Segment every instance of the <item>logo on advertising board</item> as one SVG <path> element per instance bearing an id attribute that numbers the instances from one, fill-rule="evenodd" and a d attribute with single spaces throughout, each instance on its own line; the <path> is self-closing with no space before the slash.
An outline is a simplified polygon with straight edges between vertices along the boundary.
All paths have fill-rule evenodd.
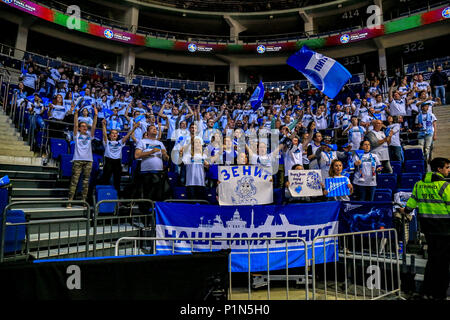
<path id="1" fill-rule="evenodd" d="M 450 7 L 446 7 L 442 12 L 442 16 L 445 18 L 450 18 Z"/>
<path id="2" fill-rule="evenodd" d="M 109 29 L 106 29 L 104 32 L 104 36 L 109 39 L 112 39 L 114 35 L 113 31 Z"/>
<path id="3" fill-rule="evenodd" d="M 266 50 L 265 46 L 264 45 L 260 45 L 257 47 L 257 51 L 259 54 L 263 54 Z"/>
<path id="4" fill-rule="evenodd" d="M 193 52 L 197 51 L 197 47 L 196 44 L 192 43 L 191 42 L 188 46 L 188 50 L 189 52 Z"/>
<path id="5" fill-rule="evenodd" d="M 341 36 L 340 39 L 341 43 L 348 43 L 350 40 L 350 36 L 347 34 L 345 34 Z"/>

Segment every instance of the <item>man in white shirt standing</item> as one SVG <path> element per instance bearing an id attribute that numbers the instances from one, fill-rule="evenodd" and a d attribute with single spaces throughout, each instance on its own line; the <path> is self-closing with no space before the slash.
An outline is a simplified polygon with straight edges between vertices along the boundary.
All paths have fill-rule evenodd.
<path id="1" fill-rule="evenodd" d="M 147 137 L 139 141 L 136 147 L 135 154 L 135 159 L 141 159 L 141 173 L 140 171 L 141 178 L 140 180 L 143 185 L 144 198 L 154 201 L 161 201 L 163 198 L 164 184 L 163 160 L 168 161 L 169 157 L 164 144 L 157 139 L 158 132 L 156 126 L 150 125 L 147 130 Z"/>
<path id="2" fill-rule="evenodd" d="M 389 111 L 388 111 L 391 116 L 405 116 L 407 115 L 406 111 L 406 107 L 407 103 L 405 98 L 401 95 L 399 91 L 394 91 L 393 86 L 391 86 L 389 92 Z"/>
<path id="3" fill-rule="evenodd" d="M 416 124 L 419 130 L 418 137 L 418 144 L 423 147 L 425 161 L 428 162 L 430 155 L 431 146 L 436 139 L 436 124 L 437 118 L 433 113 L 428 111 L 429 107 L 429 103 L 423 103 L 421 106 L 421 112 L 417 115 L 416 120 Z"/>
<path id="4" fill-rule="evenodd" d="M 373 123 L 373 130 L 367 133 L 366 137 L 369 141 L 371 145 L 372 153 L 377 155 L 383 167 L 384 173 L 391 173 L 393 172 L 392 168 L 390 164 L 390 159 L 389 155 L 388 144 L 391 143 L 391 139 L 395 131 L 391 130 L 387 137 L 382 128 L 384 123 L 380 120 L 374 120 Z"/>

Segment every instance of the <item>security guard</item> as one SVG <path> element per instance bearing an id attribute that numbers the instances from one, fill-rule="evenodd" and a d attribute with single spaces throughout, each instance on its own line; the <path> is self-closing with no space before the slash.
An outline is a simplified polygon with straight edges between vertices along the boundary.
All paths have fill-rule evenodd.
<path id="1" fill-rule="evenodd" d="M 430 164 L 432 172 L 428 172 L 423 179 L 415 184 L 412 194 L 407 203 L 405 208 L 400 212 L 409 213 L 417 208 L 420 227 L 425 236 L 428 247 L 428 259 L 425 271 L 423 287 L 423 297 L 431 299 L 445 300 L 447 296 L 447 290 L 449 286 L 450 274 L 449 276 L 450 256 L 450 184 L 444 179 L 449 176 L 450 166 L 450 160 L 445 158 L 434 158 Z"/>

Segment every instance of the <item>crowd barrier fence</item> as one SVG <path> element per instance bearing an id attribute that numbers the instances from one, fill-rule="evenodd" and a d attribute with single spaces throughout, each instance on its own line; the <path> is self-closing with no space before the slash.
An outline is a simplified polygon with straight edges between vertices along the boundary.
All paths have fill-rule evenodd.
<path id="1" fill-rule="evenodd" d="M 312 269 L 313 279 L 312 296 L 313 300 L 319 300 L 318 291 L 322 293 L 321 299 L 329 300 L 329 286 L 334 292 L 334 299 L 357 300 L 364 299 L 377 300 L 396 294 L 398 298 L 402 299 L 400 286 L 401 282 L 400 275 L 400 265 L 397 233 L 395 229 L 382 229 L 359 232 L 317 236 L 312 243 Z M 333 247 L 336 253 L 333 260 L 323 264 L 323 279 L 317 278 L 318 266 L 315 262 L 316 255 L 316 246 L 329 240 L 333 241 Z M 343 258 L 345 264 L 338 266 L 338 261 Z M 326 246 L 321 246 L 321 250 L 327 250 Z M 369 278 L 365 279 L 368 272 L 370 274 Z M 344 284 L 342 287 L 342 278 L 344 278 Z M 323 256 L 327 258 L 324 251 Z"/>
<path id="2" fill-rule="evenodd" d="M 258 240 L 263 240 L 266 242 L 267 268 L 266 274 L 267 278 L 267 299 L 271 300 L 271 277 L 269 253 L 269 248 L 270 241 L 285 241 L 286 244 L 285 249 L 286 264 L 285 273 L 282 277 L 286 285 L 285 287 L 286 299 L 290 299 L 290 288 L 289 281 L 294 277 L 289 272 L 289 241 L 298 241 L 302 243 L 305 253 L 304 257 L 305 267 L 303 273 L 299 275 L 295 275 L 294 278 L 300 278 L 305 290 L 305 299 L 309 301 L 309 288 L 311 280 L 308 269 L 308 246 L 305 240 L 300 237 L 294 237 L 254 238 L 247 238 L 243 237 L 238 240 L 247 242 L 248 252 L 247 291 L 248 300 L 252 300 L 252 278 L 250 253 L 251 243 Z M 172 253 L 176 253 L 176 241 L 187 241 L 191 243 L 191 253 L 195 252 L 193 246 L 193 241 L 204 241 L 209 242 L 210 252 L 212 252 L 212 242 L 232 241 L 237 239 L 224 237 L 220 238 L 200 238 L 190 237 L 186 238 L 160 237 L 124 237 L 116 240 L 115 251 L 115 256 L 123 255 L 119 250 L 121 243 L 126 242 L 132 244 L 132 251 L 130 255 L 138 256 L 144 254 L 140 250 L 141 247 L 148 246 L 148 242 L 153 242 L 153 254 L 156 254 L 156 241 L 172 241 Z M 232 274 L 231 267 L 233 252 L 231 251 L 229 258 L 228 268 L 229 286 L 229 298 L 232 299 L 233 293 Z M 231 249 L 231 245 L 229 245 L 228 249 Z M 279 275 L 275 278 L 280 279 Z"/>

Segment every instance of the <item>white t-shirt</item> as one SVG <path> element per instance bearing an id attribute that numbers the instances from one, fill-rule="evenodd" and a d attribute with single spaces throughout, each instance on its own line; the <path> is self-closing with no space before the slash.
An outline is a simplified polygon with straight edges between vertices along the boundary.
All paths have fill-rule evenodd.
<path id="1" fill-rule="evenodd" d="M 51 113 L 51 118 L 58 120 L 63 120 L 66 114 L 67 110 L 67 108 L 63 105 L 53 105 L 53 109 Z"/>
<path id="2" fill-rule="evenodd" d="M 431 135 L 434 133 L 434 129 L 433 124 L 437 119 L 435 115 L 433 113 L 429 112 L 425 114 L 424 115 L 422 112 L 417 115 L 416 120 L 416 124 L 422 124 L 422 126 L 419 130 L 422 132 L 425 132 L 426 135 Z"/>
<path id="3" fill-rule="evenodd" d="M 419 90 L 427 90 L 425 91 L 429 92 L 427 91 L 430 86 L 428 82 L 429 81 L 421 81 L 423 82 L 418 82 L 416 85 Z"/>
<path id="4" fill-rule="evenodd" d="M 380 161 L 384 161 L 389 160 L 389 155 L 388 146 L 387 142 L 384 142 L 384 143 L 375 148 L 371 151 L 373 154 L 377 155 Z M 386 136 L 384 132 L 382 131 L 372 131 L 370 132 L 374 133 L 378 141 L 386 138 Z"/>
<path id="5" fill-rule="evenodd" d="M 352 127 L 352 128 L 348 130 L 348 143 L 352 145 L 352 149 L 350 150 L 355 150 L 359 149 L 360 145 L 361 142 L 364 136 L 366 130 L 362 127 L 360 126 L 356 126 L 358 127 Z"/>
<path id="6" fill-rule="evenodd" d="M 314 115 L 313 116 L 315 123 L 316 121 L 316 126 L 317 130 L 322 130 L 327 129 L 327 120 L 325 116 L 325 113 L 322 113 L 322 114 L 318 116 Z"/>
<path id="7" fill-rule="evenodd" d="M 395 132 L 391 138 L 391 143 L 388 145 L 391 146 L 401 147 L 400 137 L 400 133 L 401 125 L 397 123 L 390 124 L 392 125 L 387 126 L 386 134 L 389 134 L 390 130 L 391 131 Z"/>
<path id="8" fill-rule="evenodd" d="M 163 170 L 162 152 L 159 151 L 146 158 L 143 158 L 141 162 L 141 172 L 150 171 L 159 171 Z M 148 139 L 142 139 L 137 143 L 136 149 L 140 149 L 143 152 L 147 152 L 153 150 L 153 149 L 166 150 L 164 144 L 158 140 Z"/>
<path id="9" fill-rule="evenodd" d="M 364 155 L 360 158 L 355 152 L 353 159 L 355 162 L 361 159 L 361 165 L 355 168 L 355 171 L 353 183 L 357 185 L 364 186 L 377 186 L 376 177 L 376 168 L 381 165 L 380 161 L 377 155 L 370 152 L 362 154 Z"/>
<path id="10" fill-rule="evenodd" d="M 107 157 L 113 159 L 121 159 L 122 157 L 122 149 L 124 145 L 122 142 L 122 139 L 116 141 L 112 141 L 108 139 L 106 143 L 103 139 L 103 144 L 105 148 L 105 157 Z"/>
<path id="11" fill-rule="evenodd" d="M 82 135 L 79 131 L 75 137 L 75 142 L 74 155 L 72 161 L 78 160 L 83 161 L 93 161 L 92 148 L 92 136 L 91 138 L 90 133 L 89 131 L 84 135 Z"/>
<path id="12" fill-rule="evenodd" d="M 297 146 L 292 146 L 292 148 L 283 153 L 284 157 L 284 167 L 285 171 L 284 175 L 287 176 L 289 175 L 289 170 L 295 165 L 303 165 L 303 154 L 302 145 L 300 144 Z"/>
<path id="13" fill-rule="evenodd" d="M 321 155 L 321 156 L 319 160 L 319 165 L 322 175 L 322 182 L 325 182 L 325 179 L 329 177 L 329 171 L 331 164 L 331 162 L 335 159 L 337 159 L 337 153 L 334 151 L 327 152 L 323 151 L 322 150 Z"/>
<path id="14" fill-rule="evenodd" d="M 186 186 L 205 186 L 205 177 L 204 160 L 206 159 L 206 155 L 195 154 L 193 158 L 192 158 L 190 153 L 183 155 L 183 163 L 185 163 L 186 171 Z"/>
<path id="15" fill-rule="evenodd" d="M 390 104 L 389 107 L 389 111 L 391 116 L 397 116 L 399 115 L 406 116 L 406 101 L 403 97 L 402 99 L 398 100 L 393 99 Z"/>
<path id="16" fill-rule="evenodd" d="M 310 161 L 309 165 L 309 169 L 319 169 L 319 165 L 318 164 L 317 159 L 314 159 Z M 320 146 L 321 145 L 315 145 L 314 141 L 309 144 L 311 145 L 312 153 L 314 156 L 317 150 Z"/>
<path id="17" fill-rule="evenodd" d="M 89 116 L 85 117 L 84 118 L 83 116 L 78 118 L 78 123 L 84 122 L 85 123 L 90 127 L 91 127 L 93 123 L 93 119 L 90 117 Z"/>

